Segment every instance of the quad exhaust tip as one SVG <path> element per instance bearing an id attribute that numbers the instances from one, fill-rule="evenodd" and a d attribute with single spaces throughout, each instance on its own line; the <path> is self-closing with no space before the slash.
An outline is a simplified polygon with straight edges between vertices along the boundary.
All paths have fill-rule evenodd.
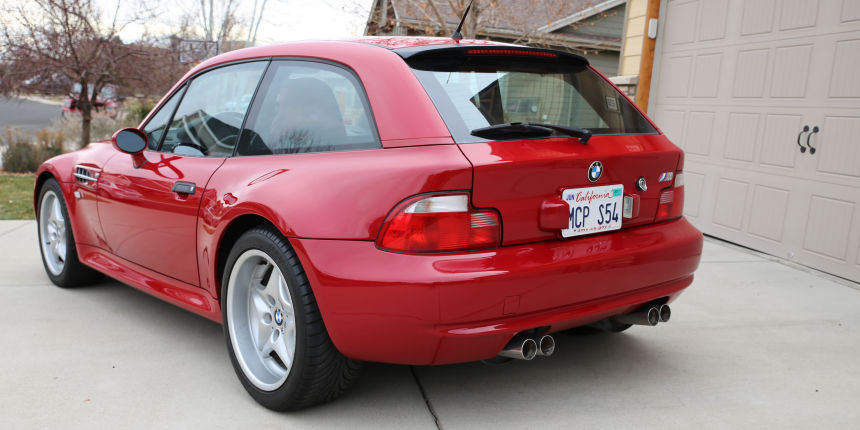
<path id="1" fill-rule="evenodd" d="M 549 357 L 554 353 L 556 348 L 556 344 L 553 336 L 549 335 L 543 335 L 540 339 L 538 343 L 538 354 L 545 357 Z"/>
<path id="2" fill-rule="evenodd" d="M 509 358 L 524 360 L 531 360 L 535 358 L 538 352 L 538 344 L 533 338 L 522 336 L 517 336 L 502 350 L 499 356 Z"/>
<path id="3" fill-rule="evenodd" d="M 650 326 L 655 326 L 660 322 L 668 322 L 671 317 L 671 308 L 667 305 L 663 305 L 646 307 L 628 314 L 615 317 L 615 320 L 621 323 L 626 324 Z"/>
<path id="4" fill-rule="evenodd" d="M 614 319 L 623 324 L 651 326 L 656 326 L 660 319 L 660 311 L 655 307 L 649 307 L 627 314 L 618 316 Z"/>
<path id="5" fill-rule="evenodd" d="M 669 321 L 671 316 L 671 310 L 669 306 L 664 304 L 665 305 L 662 305 L 658 308 L 659 312 L 659 316 L 660 322 L 664 323 Z"/>
<path id="6" fill-rule="evenodd" d="M 522 334 L 515 337 L 508 344 L 501 352 L 498 356 L 503 357 L 524 360 L 531 360 L 538 356 L 549 357 L 556 351 L 556 343 L 554 337 L 550 335 L 545 335 L 534 337 Z"/>

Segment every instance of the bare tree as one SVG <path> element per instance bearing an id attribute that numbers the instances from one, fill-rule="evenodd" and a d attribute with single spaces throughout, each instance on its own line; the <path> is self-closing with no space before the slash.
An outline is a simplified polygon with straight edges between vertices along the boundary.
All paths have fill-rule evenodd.
<path id="1" fill-rule="evenodd" d="M 119 3 L 106 21 L 92 0 L 32 0 L 3 8 L 2 29 L 0 33 L 0 42 L 6 67 L 3 85 L 0 89 L 7 94 L 37 90 L 39 86 L 59 82 L 69 85 L 75 83 L 80 85 L 81 90 L 76 101 L 82 117 L 81 144 L 90 142 L 90 130 L 94 105 L 102 89 L 106 84 L 118 84 L 124 81 L 142 79 L 150 69 L 143 67 L 136 67 L 146 63 L 140 58 L 149 56 L 140 46 L 124 44 L 118 36 L 123 27 L 119 20 Z"/>
<path id="2" fill-rule="evenodd" d="M 215 41 L 219 43 L 219 51 L 228 50 L 234 48 L 231 43 L 239 40 L 237 32 L 243 24 L 237 12 L 239 4 L 239 0 L 199 0 L 199 9 L 185 20 L 187 24 L 196 23 L 200 23 L 199 26 L 203 33 L 203 37 L 208 41 Z M 189 25 L 191 31 L 193 31 L 193 25 Z"/>

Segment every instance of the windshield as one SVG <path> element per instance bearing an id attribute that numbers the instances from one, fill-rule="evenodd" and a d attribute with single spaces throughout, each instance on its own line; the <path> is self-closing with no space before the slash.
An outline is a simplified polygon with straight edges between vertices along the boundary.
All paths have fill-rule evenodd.
<path id="1" fill-rule="evenodd" d="M 451 67 L 450 63 L 436 68 L 423 64 L 413 70 L 427 91 L 458 143 L 484 142 L 488 140 L 472 135 L 473 130 L 501 124 L 533 122 L 586 129 L 597 135 L 638 134 L 653 134 L 657 131 L 617 90 L 591 69 L 582 65 L 529 63 L 518 66 L 516 61 L 507 63 L 496 60 L 485 64 L 476 64 L 473 60 L 467 65 Z M 505 140 L 503 136 L 491 140 Z"/>

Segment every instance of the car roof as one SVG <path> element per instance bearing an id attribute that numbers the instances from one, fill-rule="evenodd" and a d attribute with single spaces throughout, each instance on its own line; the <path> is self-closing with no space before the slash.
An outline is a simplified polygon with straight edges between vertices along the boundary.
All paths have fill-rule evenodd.
<path id="1" fill-rule="evenodd" d="M 209 59 L 203 62 L 193 69 L 201 70 L 220 63 L 247 60 L 258 58 L 286 56 L 291 56 L 298 50 L 312 46 L 340 46 L 358 43 L 378 47 L 390 51 L 395 51 L 403 49 L 420 47 L 473 46 L 519 46 L 486 40 L 473 40 L 469 39 L 457 40 L 450 38 L 437 37 L 393 36 L 366 36 L 352 38 L 325 40 L 310 40 L 247 48 L 229 52 Z"/>

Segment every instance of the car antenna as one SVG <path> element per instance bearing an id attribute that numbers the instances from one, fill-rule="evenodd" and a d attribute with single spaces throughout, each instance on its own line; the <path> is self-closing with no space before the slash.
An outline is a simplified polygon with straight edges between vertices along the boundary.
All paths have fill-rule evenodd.
<path id="1" fill-rule="evenodd" d="M 472 6 L 473 0 L 471 0 L 469 4 L 465 10 L 462 18 L 457 28 L 451 37 L 453 39 L 458 41 L 463 39 L 463 36 L 461 32 L 463 26 Z"/>

